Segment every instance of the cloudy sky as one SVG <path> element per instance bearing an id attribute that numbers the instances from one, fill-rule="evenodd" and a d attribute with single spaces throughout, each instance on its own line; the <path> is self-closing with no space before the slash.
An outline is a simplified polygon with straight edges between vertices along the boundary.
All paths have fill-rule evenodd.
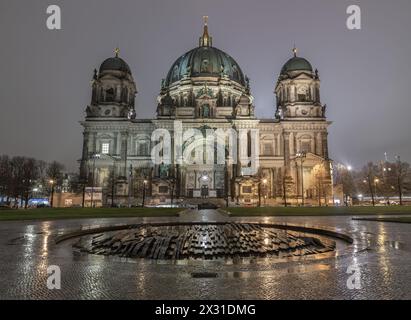
<path id="1" fill-rule="evenodd" d="M 156 107 L 155 99 L 162 81 L 175 59 L 197 45 L 202 27 L 202 15 L 209 15 L 209 26 L 214 45 L 233 56 L 250 79 L 258 118 L 272 118 L 275 112 L 273 89 L 281 67 L 291 55 L 291 49 L 295 42 L 301 55 L 308 59 L 319 70 L 322 83 L 322 101 L 327 104 L 328 119 L 332 121 L 329 140 L 332 159 L 359 167 L 368 160 L 382 160 L 386 151 L 391 161 L 397 153 L 405 160 L 411 161 L 411 88 L 410 84 L 411 66 L 411 1 L 407 0 L 203 0 L 46 0 L 0 0 L 0 154 L 23 155 L 62 162 L 71 170 L 76 170 L 82 147 L 82 128 L 79 123 L 90 100 L 90 82 L 93 70 L 106 58 L 113 55 L 113 48 L 120 46 L 120 55 L 129 63 L 138 87 L 137 112 L 140 118 L 154 118 Z M 51 4 L 60 5 L 62 12 L 62 30 L 52 32 L 46 28 L 46 7 Z M 358 4 L 362 10 L 362 30 L 349 31 L 346 27 L 346 9 L 351 4 Z"/>

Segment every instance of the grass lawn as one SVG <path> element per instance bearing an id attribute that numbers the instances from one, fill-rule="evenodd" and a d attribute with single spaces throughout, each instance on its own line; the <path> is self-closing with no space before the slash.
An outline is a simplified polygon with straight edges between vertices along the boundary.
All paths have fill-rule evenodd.
<path id="1" fill-rule="evenodd" d="M 128 217 L 146 217 L 177 216 L 177 213 L 184 209 L 178 208 L 38 208 L 40 209 L 16 210 L 0 210 L 0 221 L 17 220 L 47 220 L 68 219 L 91 218 L 105 218 Z"/>
<path id="2" fill-rule="evenodd" d="M 411 217 L 395 217 L 391 218 L 359 218 L 354 220 L 358 220 L 369 221 L 383 222 L 387 222 L 402 223 L 411 223 Z"/>
<path id="3" fill-rule="evenodd" d="M 392 215 L 411 214 L 411 206 L 397 206 L 383 207 L 378 206 L 376 207 L 369 206 L 365 207 L 286 207 L 288 208 L 280 207 L 245 207 L 223 208 L 233 216 L 336 216 L 359 215 Z"/>

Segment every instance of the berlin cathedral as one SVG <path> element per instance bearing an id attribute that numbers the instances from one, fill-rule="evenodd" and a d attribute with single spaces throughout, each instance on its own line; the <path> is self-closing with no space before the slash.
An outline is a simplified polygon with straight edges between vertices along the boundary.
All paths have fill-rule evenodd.
<path id="1" fill-rule="evenodd" d="M 194 204 L 206 201 L 217 204 L 243 205 L 328 204 L 332 199 L 331 161 L 328 155 L 328 126 L 332 123 L 326 120 L 326 106 L 320 101 L 320 80 L 318 71 L 294 49 L 290 58 L 283 66 L 274 87 L 276 106 L 270 119 L 257 119 L 249 80 L 235 60 L 228 54 L 214 47 L 205 17 L 203 33 L 199 40 L 198 46 L 184 54 L 176 60 L 163 80 L 157 100 L 157 110 L 155 119 L 138 119 L 135 104 L 137 90 L 130 67 L 119 55 L 119 49 L 115 50 L 115 56 L 107 59 L 94 71 L 91 102 L 87 107 L 85 119 L 81 123 L 84 128 L 83 152 L 80 162 L 80 174 L 90 187 L 101 190 L 102 195 L 97 205 L 141 205 L 143 201 L 147 205 Z M 152 161 L 151 151 L 156 142 L 152 134 L 157 129 L 166 129 L 172 133 L 176 120 L 181 122 L 183 131 L 194 128 L 204 132 L 204 128 L 238 130 L 258 132 L 257 147 L 258 167 L 255 171 L 246 170 L 250 163 L 220 163 L 200 162 L 159 164 Z M 240 136 L 234 143 L 248 146 L 247 153 L 251 150 L 249 136 Z"/>

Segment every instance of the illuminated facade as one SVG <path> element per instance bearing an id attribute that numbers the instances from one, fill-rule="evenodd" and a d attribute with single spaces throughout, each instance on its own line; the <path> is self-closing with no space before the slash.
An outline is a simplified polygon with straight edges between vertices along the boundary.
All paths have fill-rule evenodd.
<path id="1" fill-rule="evenodd" d="M 247 205 L 264 204 L 283 204 L 285 199 L 290 203 L 316 203 L 330 200 L 331 189 L 327 137 L 326 106 L 320 103 L 320 81 L 318 73 L 306 59 L 297 56 L 297 51 L 283 67 L 275 87 L 277 99 L 275 115 L 272 119 L 257 119 L 248 79 L 234 59 L 226 53 L 214 47 L 206 21 L 198 46 L 178 58 L 161 84 L 161 89 L 157 101 L 157 115 L 155 119 L 137 119 L 134 102 L 137 89 L 128 64 L 120 58 L 117 50 L 115 56 L 104 61 L 93 77 L 91 104 L 86 108 L 86 117 L 82 124 L 84 128 L 84 139 L 81 163 L 81 175 L 88 180 L 89 185 L 103 187 L 105 196 L 103 202 L 109 203 L 113 197 L 115 203 L 141 204 L 143 192 L 148 202 L 158 204 L 174 201 L 194 202 L 205 201 L 225 201 Z M 183 131 L 194 128 L 204 132 L 208 129 L 233 129 L 237 132 L 242 130 L 251 133 L 244 136 L 239 135 L 235 142 L 238 151 L 240 145 L 246 145 L 248 154 L 258 158 L 260 167 L 254 172 L 249 170 L 250 163 L 231 162 L 217 163 L 177 163 L 174 156 L 171 164 L 154 164 L 151 158 L 151 151 L 156 142 L 151 135 L 157 129 L 166 129 L 173 135 L 176 121 L 180 121 Z M 252 152 L 251 132 L 257 135 L 254 145 L 256 152 Z M 184 150 L 194 140 L 185 141 Z M 175 142 L 172 137 L 171 143 L 173 151 Z"/>

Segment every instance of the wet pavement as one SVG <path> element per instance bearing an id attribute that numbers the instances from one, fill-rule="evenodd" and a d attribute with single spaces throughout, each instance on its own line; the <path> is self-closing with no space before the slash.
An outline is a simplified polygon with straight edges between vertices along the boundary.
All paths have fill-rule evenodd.
<path id="1" fill-rule="evenodd" d="M 232 218 L 213 210 L 184 212 L 179 218 L 130 218 L 42 221 L 0 222 L 0 299 L 228 299 L 411 299 L 411 224 L 387 223 L 352 220 L 350 216 L 326 217 L 290 217 Z M 73 250 L 72 244 L 75 239 L 55 244 L 56 236 L 72 231 L 102 226 L 148 222 L 167 222 L 172 221 L 220 221 L 284 223 L 328 228 L 348 233 L 354 238 L 354 244 L 350 246 L 340 243 L 336 254 L 276 262 L 264 258 L 234 263 L 214 262 L 210 261 L 176 264 L 91 255 Z M 52 264 L 61 268 L 61 289 L 47 289 L 47 269 Z M 351 275 L 346 272 L 349 267 L 357 272 L 361 289 L 350 289 L 347 283 Z"/>

